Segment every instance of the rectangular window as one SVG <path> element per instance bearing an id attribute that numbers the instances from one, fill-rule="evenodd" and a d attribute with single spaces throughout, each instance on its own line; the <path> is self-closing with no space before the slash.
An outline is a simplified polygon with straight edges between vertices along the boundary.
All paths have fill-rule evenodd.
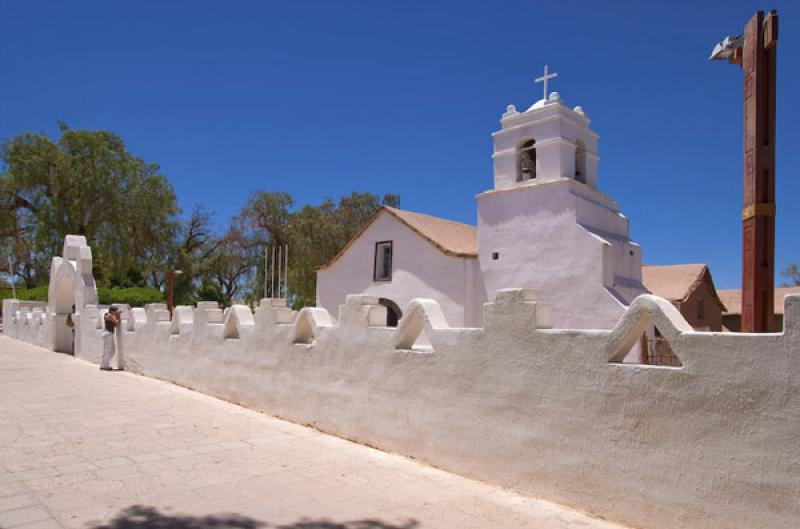
<path id="1" fill-rule="evenodd" d="M 376 243 L 374 266 L 374 281 L 387 281 L 391 280 L 392 270 L 392 241 L 385 241 Z"/>
<path id="2" fill-rule="evenodd" d="M 700 299 L 697 303 L 697 318 L 701 320 L 705 319 L 704 300 Z"/>

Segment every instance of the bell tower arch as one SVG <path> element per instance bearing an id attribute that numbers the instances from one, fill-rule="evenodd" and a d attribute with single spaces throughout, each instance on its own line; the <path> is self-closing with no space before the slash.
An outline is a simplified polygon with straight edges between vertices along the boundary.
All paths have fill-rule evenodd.
<path id="1" fill-rule="evenodd" d="M 528 183 L 532 180 L 538 182 L 562 179 L 572 179 L 597 189 L 597 149 L 598 135 L 589 128 L 590 120 L 579 105 L 571 109 L 566 106 L 557 92 L 551 92 L 547 100 L 541 99 L 524 112 L 518 112 L 512 104 L 508 106 L 500 121 L 501 129 L 493 134 L 494 189 L 504 189 Z"/>

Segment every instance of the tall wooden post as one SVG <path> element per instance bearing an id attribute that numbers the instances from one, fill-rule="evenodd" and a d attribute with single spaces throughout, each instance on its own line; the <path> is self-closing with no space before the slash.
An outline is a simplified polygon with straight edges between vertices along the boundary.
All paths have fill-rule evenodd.
<path id="1" fill-rule="evenodd" d="M 744 73 L 744 205 L 742 213 L 743 229 L 742 323 L 740 328 L 744 332 L 768 332 L 772 330 L 774 318 L 774 276 L 775 206 L 775 115 L 776 59 L 778 28 L 778 17 L 774 10 L 765 17 L 763 12 L 758 12 L 746 25 L 741 59 Z"/>

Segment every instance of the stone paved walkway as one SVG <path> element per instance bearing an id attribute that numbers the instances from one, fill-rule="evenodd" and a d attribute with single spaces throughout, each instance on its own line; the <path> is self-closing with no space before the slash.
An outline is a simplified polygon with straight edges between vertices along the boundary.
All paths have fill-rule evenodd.
<path id="1" fill-rule="evenodd" d="M 619 528 L 549 503 L 530 499 L 252 411 L 166 383 L 120 372 L 101 372 L 96 366 L 0 336 L 0 528 L 48 529 L 67 528 L 287 529 L 399 529 L 460 528 L 610 529 Z"/>

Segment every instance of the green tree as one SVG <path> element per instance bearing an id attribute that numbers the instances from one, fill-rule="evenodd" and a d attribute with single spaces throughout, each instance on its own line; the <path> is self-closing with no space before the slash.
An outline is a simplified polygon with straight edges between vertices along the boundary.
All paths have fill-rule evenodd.
<path id="1" fill-rule="evenodd" d="M 786 279 L 782 286 L 791 287 L 800 286 L 800 264 L 796 263 L 790 263 L 785 269 L 781 271 L 781 275 Z"/>
<path id="2" fill-rule="evenodd" d="M 175 277 L 174 298 L 176 304 L 192 304 L 202 298 L 200 290 L 203 278 L 209 268 L 213 264 L 216 254 L 222 243 L 222 238 L 216 235 L 213 225 L 213 213 L 199 205 L 195 205 L 189 219 L 181 223 L 178 236 L 168 254 L 170 256 L 168 265 L 158 273 L 154 272 L 155 280 L 161 282 L 166 280 L 166 267 L 183 272 Z"/>
<path id="3" fill-rule="evenodd" d="M 247 198 L 241 213 L 242 229 L 253 230 L 252 236 L 264 243 L 275 244 L 284 244 L 288 237 L 289 222 L 291 217 L 290 209 L 294 206 L 294 200 L 289 193 L 281 192 L 269 192 L 257 191 Z"/>
<path id="4" fill-rule="evenodd" d="M 243 300 L 249 297 L 246 287 L 259 259 L 261 246 L 243 226 L 241 219 L 234 219 L 231 223 L 205 268 L 201 285 L 201 289 L 204 294 L 209 294 L 214 298 L 227 306 L 233 301 Z"/>
<path id="5" fill-rule="evenodd" d="M 316 268 L 331 260 L 376 212 L 383 205 L 398 206 L 400 202 L 398 195 L 386 195 L 382 197 L 369 193 L 355 193 L 340 198 L 338 204 L 328 197 L 318 206 L 307 205 L 293 212 L 294 199 L 286 193 L 273 193 L 257 192 L 246 201 L 240 216 L 243 226 L 252 232 L 248 239 L 259 248 L 254 254 L 257 269 L 249 288 L 254 298 L 263 292 L 264 266 L 259 263 L 267 244 L 289 245 L 289 268 L 288 273 L 290 301 L 295 308 L 314 304 L 316 296 Z M 271 263 L 267 263 L 266 274 L 271 277 Z"/>
<path id="6" fill-rule="evenodd" d="M 272 192 L 256 191 L 247 198 L 238 217 L 232 222 L 236 222 L 242 237 L 246 239 L 251 248 L 251 253 L 247 257 L 253 261 L 254 273 L 248 275 L 248 284 L 243 287 L 243 297 L 250 301 L 260 299 L 270 294 L 264 290 L 265 276 L 273 277 L 272 263 L 265 263 L 265 253 L 268 247 L 274 247 L 287 244 L 291 222 L 293 215 L 291 211 L 295 203 L 293 197 L 285 192 Z"/>
<path id="7" fill-rule="evenodd" d="M 62 122 L 57 143 L 43 134 L 26 132 L 2 143 L 0 153 L 4 168 L 0 178 L 0 240 L 7 252 L 13 252 L 22 278 L 28 286 L 46 282 L 50 256 L 59 255 L 65 234 L 84 234 L 93 248 L 99 275 L 104 281 L 124 284 L 136 276 L 145 277 L 162 256 L 165 242 L 174 240 L 178 207 L 173 189 L 156 164 L 146 162 L 128 151 L 121 138 L 110 132 L 72 129 Z"/>

